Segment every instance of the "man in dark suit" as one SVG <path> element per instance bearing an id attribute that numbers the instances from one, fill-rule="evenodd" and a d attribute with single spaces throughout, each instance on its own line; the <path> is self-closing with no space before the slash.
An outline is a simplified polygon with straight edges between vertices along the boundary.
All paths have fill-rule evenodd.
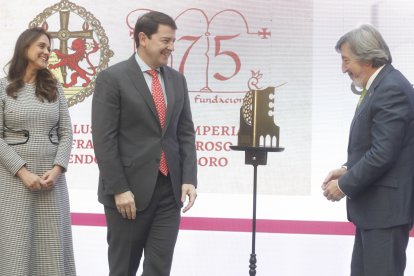
<path id="1" fill-rule="evenodd" d="M 196 163 L 195 134 L 190 107 L 187 85 L 184 76 L 166 65 L 169 57 L 174 48 L 176 25 L 173 19 L 167 15 L 159 12 L 150 12 L 140 17 L 135 26 L 134 37 L 138 51 L 127 60 L 119 63 L 101 72 L 96 80 L 96 86 L 92 104 L 92 120 L 94 148 L 100 172 L 98 194 L 99 200 L 104 206 L 108 229 L 108 256 L 110 275 L 128 276 L 136 273 L 144 250 L 143 276 L 165 276 L 170 274 L 172 259 L 180 222 L 180 210 L 187 197 L 189 201 L 183 210 L 184 213 L 192 207 L 196 198 Z"/>
<path id="2" fill-rule="evenodd" d="M 354 85 L 362 89 L 361 97 L 350 128 L 347 162 L 341 168 L 331 171 L 325 179 L 322 186 L 326 199 L 337 202 L 346 195 L 348 219 L 356 225 L 356 231 L 351 266 L 351 276 L 403 276 L 406 263 L 406 250 L 413 221 L 414 153 L 414 92 L 412 86 L 403 75 L 391 65 L 392 60 L 389 48 L 378 31 L 370 25 L 364 25 L 347 33 L 339 39 L 335 47 L 342 57 L 342 71 L 350 76 Z"/>

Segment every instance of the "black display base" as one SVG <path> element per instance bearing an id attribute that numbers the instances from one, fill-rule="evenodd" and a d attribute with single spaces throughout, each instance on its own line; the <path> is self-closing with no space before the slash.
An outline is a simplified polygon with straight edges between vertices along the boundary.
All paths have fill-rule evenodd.
<path id="1" fill-rule="evenodd" d="M 267 152 L 280 152 L 284 151 L 284 147 L 261 147 L 239 146 L 230 146 L 231 149 L 237 151 L 245 151 L 245 164 L 249 165 L 253 165 L 254 169 L 253 184 L 253 208 L 252 231 L 252 252 L 250 256 L 249 264 L 249 276 L 256 276 L 256 270 L 257 266 L 256 264 L 257 260 L 255 251 L 256 231 L 256 218 L 257 184 L 257 165 L 267 165 Z"/>

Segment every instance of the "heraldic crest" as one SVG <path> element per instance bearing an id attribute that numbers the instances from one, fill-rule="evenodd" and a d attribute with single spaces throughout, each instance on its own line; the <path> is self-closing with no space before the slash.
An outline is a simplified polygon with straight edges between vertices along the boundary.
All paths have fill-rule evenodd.
<path id="1" fill-rule="evenodd" d="M 113 51 L 109 49 L 108 38 L 99 20 L 95 18 L 92 14 L 84 8 L 66 0 L 62 1 L 46 9 L 33 20 L 29 23 L 29 27 L 35 27 L 40 26 L 49 32 L 53 39 L 54 49 L 51 53 L 49 60 L 49 67 L 56 77 L 63 85 L 69 107 L 81 102 L 93 93 L 95 86 L 95 78 L 97 74 L 108 66 L 109 59 L 114 55 Z"/>

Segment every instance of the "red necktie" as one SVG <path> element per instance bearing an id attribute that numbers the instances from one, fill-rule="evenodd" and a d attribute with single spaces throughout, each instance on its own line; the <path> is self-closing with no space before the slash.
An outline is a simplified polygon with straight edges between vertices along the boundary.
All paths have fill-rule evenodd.
<path id="1" fill-rule="evenodd" d="M 166 108 L 164 96 L 163 92 L 158 76 L 158 71 L 154 69 L 150 70 L 146 72 L 152 76 L 152 81 L 151 90 L 154 102 L 158 115 L 160 122 L 162 128 L 164 128 L 166 116 Z M 168 168 L 166 159 L 164 151 L 162 150 L 159 170 L 160 170 L 162 174 L 166 176 L 168 173 Z"/>

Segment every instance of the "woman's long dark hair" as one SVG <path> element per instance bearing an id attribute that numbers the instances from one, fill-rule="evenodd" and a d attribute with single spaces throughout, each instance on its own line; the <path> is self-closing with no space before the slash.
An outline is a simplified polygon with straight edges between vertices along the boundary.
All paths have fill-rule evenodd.
<path id="1" fill-rule="evenodd" d="M 28 65 L 27 50 L 41 35 L 46 35 L 51 43 L 51 36 L 43 28 L 37 27 L 25 30 L 17 39 L 13 56 L 6 66 L 9 66 L 7 76 L 9 83 L 6 89 L 7 95 L 16 99 L 18 91 L 25 85 L 23 79 Z M 56 101 L 57 97 L 57 81 L 49 69 L 45 68 L 38 71 L 36 78 L 36 96 L 42 101 L 46 100 L 50 102 Z"/>

